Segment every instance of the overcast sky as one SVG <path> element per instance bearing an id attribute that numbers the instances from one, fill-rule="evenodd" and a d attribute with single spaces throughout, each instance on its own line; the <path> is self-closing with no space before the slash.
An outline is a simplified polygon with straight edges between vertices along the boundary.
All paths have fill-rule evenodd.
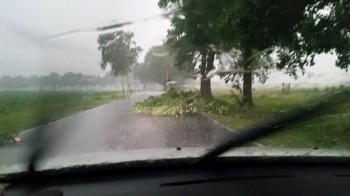
<path id="1" fill-rule="evenodd" d="M 83 29 L 97 27 L 125 21 L 132 21 L 160 14 L 161 12 L 157 5 L 158 0 L 69 0 L 65 1 L 59 0 L 0 0 L 0 44 L 0 76 L 5 75 L 22 75 L 27 76 L 35 74 L 47 74 L 51 72 L 56 72 L 61 74 L 69 71 L 78 72 L 85 74 L 98 75 L 104 74 L 99 68 L 100 54 L 97 48 L 97 39 L 98 33 L 94 32 L 82 33 L 75 34 L 51 40 L 44 43 L 36 41 L 46 37 L 63 32 L 76 29 Z M 140 23 L 124 28 L 124 30 L 130 30 L 134 32 L 136 43 L 143 48 L 143 52 L 140 58 L 142 60 L 149 47 L 162 43 L 165 38 L 170 22 L 166 19 L 159 18 L 157 19 Z M 298 81 L 307 82 L 321 82 L 320 77 L 328 77 L 328 79 L 333 81 L 337 80 L 346 81 L 350 80 L 349 73 L 334 67 L 335 57 L 328 55 L 319 55 L 316 60 L 316 66 L 307 70 L 307 74 Z M 290 77 L 279 74 L 275 74 L 270 77 L 269 83 L 284 81 L 294 81 Z"/>
<path id="2" fill-rule="evenodd" d="M 46 74 L 50 72 L 54 72 L 63 73 L 68 71 L 79 72 L 86 74 L 101 74 L 99 66 L 100 58 L 100 54 L 97 48 L 97 39 L 98 33 L 81 33 L 59 38 L 43 43 L 36 41 L 48 36 L 75 29 L 81 29 L 97 27 L 125 21 L 132 21 L 160 14 L 161 12 L 157 5 L 157 0 L 96 0 L 92 1 L 78 0 L 71 0 L 67 1 L 57 0 L 1 0 L 0 3 L 0 40 L 1 44 L 0 53 L 0 75 L 19 75 Z M 168 20 L 159 18 L 154 20 L 139 23 L 123 29 L 134 31 L 136 43 L 144 49 L 141 59 L 149 47 L 157 44 L 161 44 L 165 37 L 168 28 L 170 24 Z"/>

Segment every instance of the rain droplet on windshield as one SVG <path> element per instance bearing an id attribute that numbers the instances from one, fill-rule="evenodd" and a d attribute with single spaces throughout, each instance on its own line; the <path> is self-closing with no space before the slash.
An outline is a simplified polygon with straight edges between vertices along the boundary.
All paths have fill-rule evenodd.
<path id="1" fill-rule="evenodd" d="M 152 55 L 158 57 L 164 57 L 170 54 L 167 52 L 153 52 Z"/>
<path id="2" fill-rule="evenodd" d="M 182 19 L 182 20 L 186 18 L 185 17 L 183 14 L 179 14 L 178 16 L 177 14 L 177 18 Z"/>

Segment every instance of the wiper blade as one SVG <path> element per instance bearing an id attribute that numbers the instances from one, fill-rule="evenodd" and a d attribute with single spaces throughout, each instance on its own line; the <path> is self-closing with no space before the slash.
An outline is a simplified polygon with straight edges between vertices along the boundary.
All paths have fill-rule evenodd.
<path id="1" fill-rule="evenodd" d="M 332 106 L 337 105 L 346 101 L 349 101 L 350 97 L 350 90 L 343 90 L 335 93 L 335 94 L 326 96 L 319 102 L 301 107 L 275 119 L 260 124 L 242 131 L 242 132 L 230 138 L 226 141 L 220 144 L 216 147 L 195 161 L 195 163 L 206 163 L 214 159 L 218 156 L 231 149 L 236 148 L 254 141 L 258 139 L 269 135 L 276 132 L 281 131 L 291 125 L 296 123 L 308 120 L 316 115 L 321 111 Z"/>
<path id="2" fill-rule="evenodd" d="M 50 36 L 45 38 L 45 40 L 49 40 L 65 36 L 78 33 L 87 32 L 99 32 L 113 29 L 117 29 L 122 27 L 134 24 L 139 22 L 143 22 L 154 19 L 160 17 L 167 17 L 179 13 L 179 11 L 174 11 L 166 13 L 165 13 L 150 17 L 139 19 L 141 20 L 133 21 L 127 21 L 113 24 L 105 26 L 95 28 L 85 29 L 77 29 L 64 32 Z"/>

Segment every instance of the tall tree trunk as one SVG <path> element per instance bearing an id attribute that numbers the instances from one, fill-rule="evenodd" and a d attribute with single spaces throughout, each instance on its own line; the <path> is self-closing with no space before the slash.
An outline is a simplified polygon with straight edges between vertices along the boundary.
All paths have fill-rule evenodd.
<path id="1" fill-rule="evenodd" d="M 129 77 L 127 73 L 126 77 L 128 89 L 130 94 L 131 94 L 132 89 L 131 88 L 129 80 Z"/>
<path id="2" fill-rule="evenodd" d="M 243 68 L 245 72 L 243 74 L 243 94 L 242 101 L 243 105 L 250 107 L 254 106 L 254 104 L 252 94 L 252 82 L 253 78 L 252 71 L 251 60 L 247 60 L 252 56 L 252 50 L 248 49 L 247 49 L 243 51 L 244 63 Z"/>
<path id="3" fill-rule="evenodd" d="M 209 51 L 208 54 L 207 65 L 206 69 L 206 73 L 207 73 L 213 69 L 214 67 L 214 63 L 215 53 L 213 51 Z"/>
<path id="4" fill-rule="evenodd" d="M 213 97 L 212 96 L 211 87 L 211 83 L 210 79 L 205 79 L 205 78 L 203 79 L 202 77 L 201 81 L 200 92 L 202 97 L 207 98 Z"/>
<path id="5" fill-rule="evenodd" d="M 200 92 L 201 96 L 205 98 L 209 98 L 212 97 L 211 86 L 210 78 L 206 78 L 207 68 L 207 53 L 206 49 L 203 49 L 201 52 L 201 56 L 202 56 L 201 60 L 200 71 L 202 78 L 201 76 Z"/>
<path id="6" fill-rule="evenodd" d="M 124 76 L 121 76 L 122 83 L 122 87 L 123 95 L 126 96 L 126 94 L 124 86 Z"/>
<path id="7" fill-rule="evenodd" d="M 165 81 L 162 85 L 162 89 L 163 91 L 167 91 L 168 89 L 167 81 L 166 83 Z"/>
<path id="8" fill-rule="evenodd" d="M 168 84 L 169 80 L 169 75 L 167 71 L 166 78 L 166 79 L 162 85 L 163 91 L 165 91 L 169 90 L 169 82 Z"/>

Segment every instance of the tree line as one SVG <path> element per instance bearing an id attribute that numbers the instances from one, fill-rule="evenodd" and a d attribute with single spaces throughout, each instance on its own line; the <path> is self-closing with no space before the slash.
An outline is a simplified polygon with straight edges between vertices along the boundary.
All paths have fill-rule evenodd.
<path id="1" fill-rule="evenodd" d="M 15 76 L 13 77 L 5 75 L 0 78 L 0 89 L 4 90 L 27 89 L 44 89 L 51 90 L 68 89 L 66 90 L 80 89 L 84 88 L 88 90 L 90 88 L 95 87 L 99 88 L 112 85 L 116 85 L 117 83 L 116 79 L 111 76 L 112 75 L 107 74 L 104 76 L 97 76 L 85 75 L 80 73 L 76 73 L 68 72 L 62 75 L 53 72 L 48 75 L 33 75 L 28 77 L 20 76 Z"/>
<path id="2" fill-rule="evenodd" d="M 170 83 L 174 84 L 175 83 L 179 85 L 184 84 L 186 80 L 191 78 L 191 75 L 185 71 L 178 69 L 175 65 L 175 59 L 166 45 L 160 45 L 151 47 L 147 52 L 144 59 L 144 62 L 140 63 L 136 60 L 142 50 L 134 40 L 134 34 L 131 32 L 117 31 L 99 35 L 97 42 L 99 45 L 98 49 L 101 51 L 101 60 L 100 65 L 101 69 L 106 70 L 108 66 L 111 70 L 111 74 L 115 77 L 120 77 L 122 89 L 125 95 L 126 91 L 127 90 L 131 91 L 129 78 L 136 78 L 141 83 L 146 85 L 149 84 L 158 84 L 163 86 L 163 90 L 167 89 L 167 88 Z"/>

